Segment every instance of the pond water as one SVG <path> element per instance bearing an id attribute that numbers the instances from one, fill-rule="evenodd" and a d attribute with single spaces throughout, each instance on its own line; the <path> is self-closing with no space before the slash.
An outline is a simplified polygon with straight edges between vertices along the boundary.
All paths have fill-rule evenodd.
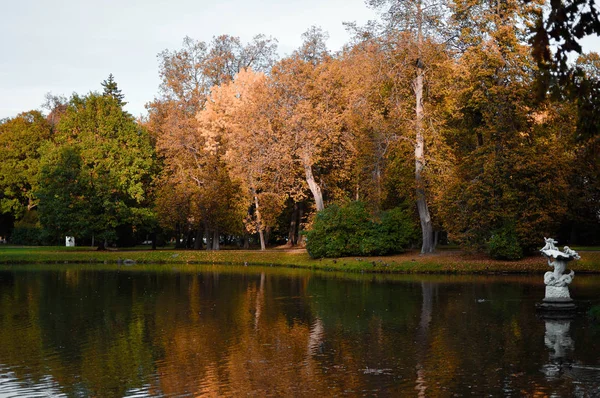
<path id="1" fill-rule="evenodd" d="M 409 276 L 345 275 L 276 268 L 195 266 L 162 267 L 18 266 L 0 268 L 0 397 L 23 396 L 195 396 L 203 394 L 217 396 L 478 396 L 600 396 L 600 324 L 595 324 L 585 313 L 590 307 L 600 304 L 600 277 L 577 275 L 570 289 L 581 309 L 573 321 L 547 321 L 537 316 L 534 305 L 544 297 L 542 276 Z"/>

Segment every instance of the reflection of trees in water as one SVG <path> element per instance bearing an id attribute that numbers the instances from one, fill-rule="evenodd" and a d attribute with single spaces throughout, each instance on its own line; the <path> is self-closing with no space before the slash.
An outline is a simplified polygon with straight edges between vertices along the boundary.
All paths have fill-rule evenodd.
<path id="1" fill-rule="evenodd" d="M 14 273 L 14 285 L 9 290 L 4 285 L 0 291 L 0 340 L 0 361 L 14 371 L 19 379 L 41 382 L 51 376 L 67 395 L 95 395 L 112 396 L 121 395 L 132 385 L 141 385 L 140 375 L 152 369 L 152 359 L 142 337 L 143 326 L 133 320 L 135 310 L 124 285 L 124 295 L 120 298 L 115 293 L 122 278 L 115 274 L 111 275 L 99 273 L 92 278 L 81 278 L 76 270 L 67 274 L 62 272 Z"/>
<path id="2" fill-rule="evenodd" d="M 282 276 L 265 272 L 255 274 L 106 272 L 71 270 L 64 272 L 20 272 L 0 274 L 0 363 L 13 370 L 17 378 L 41 384 L 49 374 L 67 395 L 121 396 L 132 389 L 153 394 L 199 393 L 229 395 L 272 393 L 280 395 L 342 395 L 346 390 L 378 392 L 401 395 L 418 393 L 427 396 L 446 396 L 450 391 L 480 394 L 502 388 L 514 394 L 533 395 L 538 392 L 573 393 L 572 384 L 563 378 L 549 386 L 539 368 L 548 361 L 548 350 L 540 340 L 545 328 L 522 298 L 529 287 L 512 283 L 505 284 L 475 283 L 458 284 L 411 280 L 387 283 L 378 279 L 338 279 L 306 273 Z M 597 363 L 598 350 L 578 346 L 575 353 L 583 364 Z M 571 328 L 570 334 L 579 333 L 582 341 L 593 341 L 592 332 L 584 328 Z"/>
<path id="3" fill-rule="evenodd" d="M 433 283 L 421 282 L 422 295 L 423 296 L 419 326 L 417 330 L 416 342 L 417 350 L 417 363 L 416 367 L 417 377 L 415 389 L 417 390 L 419 397 L 425 397 L 427 388 L 426 374 L 423 363 L 427 354 L 429 331 L 429 325 L 431 321 L 433 308 L 433 294 L 436 286 Z"/>

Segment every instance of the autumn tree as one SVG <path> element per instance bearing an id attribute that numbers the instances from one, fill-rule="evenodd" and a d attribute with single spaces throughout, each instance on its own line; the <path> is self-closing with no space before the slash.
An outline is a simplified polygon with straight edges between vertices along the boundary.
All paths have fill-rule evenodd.
<path id="1" fill-rule="evenodd" d="M 60 120 L 60 119 L 67 109 L 69 100 L 65 96 L 52 94 L 51 92 L 46 93 L 44 103 L 42 104 L 42 108 L 48 111 L 46 118 L 54 130 Z"/>
<path id="2" fill-rule="evenodd" d="M 200 133 L 196 115 L 204 109 L 211 87 L 231 81 L 237 72 L 247 67 L 253 67 L 258 70 L 268 69 L 274 60 L 276 52 L 276 41 L 259 34 L 249 44 L 243 45 L 239 38 L 224 35 L 215 38 L 209 44 L 186 37 L 181 50 L 175 51 L 166 50 L 159 54 L 161 83 L 159 97 L 147 105 L 149 112 L 148 126 L 154 135 L 158 151 L 165 163 L 165 176 L 161 179 L 164 183 L 189 187 L 192 183 L 196 188 L 193 201 L 200 213 L 187 218 L 195 219 L 195 227 L 199 228 L 203 224 L 208 240 L 208 229 L 212 231 L 212 241 L 218 245 L 218 228 L 229 228 L 222 224 L 237 225 L 232 214 L 238 211 L 231 208 L 236 202 L 235 197 L 237 193 L 236 183 L 230 179 L 222 157 L 223 152 L 210 152 L 205 149 L 206 139 Z"/>
<path id="3" fill-rule="evenodd" d="M 425 51 L 443 40 L 443 33 L 447 28 L 444 20 L 448 14 L 446 5 L 443 1 L 431 0 L 369 0 L 367 4 L 376 9 L 382 10 L 382 18 L 383 22 L 380 35 L 388 40 L 392 48 L 404 48 L 409 51 L 412 68 L 412 90 L 414 97 L 414 138 L 415 182 L 416 202 L 422 230 L 422 243 L 421 254 L 434 252 L 433 224 L 428 203 L 426 188 L 426 182 L 423 175 L 426 165 L 426 113 L 425 106 L 426 71 L 429 66 Z"/>
<path id="4" fill-rule="evenodd" d="M 458 111 L 447 137 L 458 165 L 449 179 L 444 197 L 443 218 L 451 237 L 467 247 L 490 250 L 495 257 L 516 258 L 522 256 L 523 250 L 539 244 L 539 239 L 554 232 L 566 210 L 566 193 L 572 159 L 573 115 L 569 104 L 547 102 L 537 103 L 533 89 L 537 68 L 526 40 L 526 27 L 531 23 L 537 5 L 533 4 L 525 8 L 518 2 L 503 3 L 500 7 L 485 3 L 457 2 L 454 16 L 462 27 L 462 40 L 466 47 L 457 64 L 460 89 L 458 93 Z"/>
<path id="5" fill-rule="evenodd" d="M 569 181 L 569 207 L 562 230 L 563 240 L 571 242 L 590 244 L 597 244 L 600 232 L 600 179 L 600 57 L 596 52 L 580 55 L 575 64 L 577 72 L 573 80 L 571 88 L 573 95 L 565 94 L 565 101 L 572 103 L 572 112 L 577 115 L 574 142 L 575 157 L 573 167 L 574 172 Z"/>
<path id="6" fill-rule="evenodd" d="M 528 27 L 530 34 L 529 41 L 532 47 L 532 53 L 541 72 L 542 82 L 544 87 L 550 84 L 551 73 L 558 78 L 558 83 L 563 84 L 572 72 L 573 65 L 569 61 L 569 55 L 573 52 L 582 53 L 581 39 L 594 34 L 600 35 L 599 5 L 593 0 L 564 0 L 562 1 L 551 1 L 548 7 L 534 9 L 533 21 Z M 523 0 L 519 3 L 526 7 L 538 1 Z"/>
<path id="7" fill-rule="evenodd" d="M 347 179 L 344 165 L 351 141 L 347 137 L 348 131 L 344 127 L 342 118 L 344 103 L 341 93 L 343 81 L 340 68 L 325 50 L 326 34 L 317 28 L 312 28 L 303 35 L 304 44 L 291 56 L 282 60 L 274 66 L 268 83 L 271 91 L 271 101 L 277 112 L 274 127 L 278 136 L 277 141 L 287 156 L 299 166 L 304 181 L 299 183 L 306 184 L 312 195 L 317 211 L 323 210 L 325 206 L 323 187 L 327 185 L 333 189 L 332 179 Z"/>
<path id="8" fill-rule="evenodd" d="M 414 200 L 415 179 L 414 174 L 414 112 L 412 76 L 413 68 L 410 47 L 396 44 L 404 41 L 401 36 L 394 39 L 368 35 L 364 37 L 358 37 L 354 45 L 342 54 L 342 61 L 345 77 L 347 108 L 344 116 L 354 142 L 355 154 L 353 165 L 353 197 L 370 203 L 374 210 L 394 207 L 407 200 Z M 435 189 L 433 178 L 445 154 L 440 148 L 444 101 L 452 87 L 448 82 L 448 70 L 452 70 L 448 58 L 440 46 L 429 45 L 424 55 L 428 60 L 429 87 L 427 135 L 428 151 L 427 156 L 428 166 L 424 171 L 430 190 Z"/>
<path id="9" fill-rule="evenodd" d="M 258 232 L 262 251 L 266 246 L 265 230 L 273 227 L 292 186 L 290 175 L 291 162 L 284 154 L 284 148 L 279 145 L 273 127 L 276 111 L 271 102 L 265 75 L 246 69 L 238 73 L 233 81 L 218 87 L 214 87 L 204 110 L 198 114 L 200 132 L 206 139 L 207 150 L 214 154 L 223 151 L 231 178 L 240 182 L 245 193 L 241 198 L 247 198 L 239 206 L 250 210 L 245 220 L 246 229 L 250 232 Z"/>

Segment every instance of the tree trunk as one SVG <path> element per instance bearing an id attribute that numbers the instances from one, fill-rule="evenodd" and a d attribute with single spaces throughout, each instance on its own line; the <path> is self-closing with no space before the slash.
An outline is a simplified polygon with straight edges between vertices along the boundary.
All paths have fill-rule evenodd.
<path id="1" fill-rule="evenodd" d="M 201 250 L 202 248 L 202 243 L 203 231 L 201 227 L 199 226 L 197 227 L 194 244 L 194 249 L 197 250 Z"/>
<path id="2" fill-rule="evenodd" d="M 322 192 L 320 186 L 316 182 L 312 170 L 312 166 L 307 162 L 309 161 L 304 161 L 303 165 L 304 165 L 305 172 L 307 184 L 308 184 L 315 201 L 317 211 L 320 211 L 324 209 L 324 205 Z"/>
<path id="3" fill-rule="evenodd" d="M 264 234 L 262 223 L 262 220 L 260 214 L 260 210 L 258 198 L 256 191 L 253 187 L 252 189 L 252 193 L 254 198 L 256 214 L 257 225 L 257 229 L 259 234 L 261 249 L 262 250 L 266 250 Z"/>
<path id="4" fill-rule="evenodd" d="M 377 162 L 374 172 L 374 177 L 376 185 L 376 209 L 379 210 L 381 205 L 382 192 L 381 183 L 381 169 L 379 165 L 379 162 Z"/>
<path id="5" fill-rule="evenodd" d="M 157 244 L 157 234 L 155 230 L 151 235 L 152 243 L 152 250 L 156 250 Z"/>
<path id="6" fill-rule="evenodd" d="M 261 229 L 260 228 L 258 232 L 259 234 L 259 238 L 260 242 L 261 250 L 266 250 L 264 235 L 264 231 Z"/>
<path id="7" fill-rule="evenodd" d="M 213 232 L 213 238 L 212 240 L 213 250 L 220 250 L 219 242 L 220 238 L 219 232 L 217 228 L 215 228 L 215 230 Z"/>
<path id="8" fill-rule="evenodd" d="M 204 237 L 206 241 L 206 249 L 207 251 L 212 250 L 212 245 L 210 239 L 210 233 L 208 225 L 208 220 L 207 222 L 206 218 L 205 216 L 203 221 L 204 225 Z"/>
<path id="9" fill-rule="evenodd" d="M 295 246 L 297 243 L 297 228 L 298 210 L 299 210 L 297 202 L 294 202 L 290 225 L 288 233 L 288 239 L 287 246 Z"/>
<path id="10" fill-rule="evenodd" d="M 214 248 L 214 235 L 213 230 L 209 229 L 208 229 L 206 233 L 207 233 L 207 243 L 208 249 L 206 250 L 213 250 Z"/>
<path id="11" fill-rule="evenodd" d="M 193 248 L 193 238 L 194 234 L 192 230 L 189 230 L 186 236 L 186 242 L 185 247 L 186 249 L 190 249 Z"/>
<path id="12" fill-rule="evenodd" d="M 271 233 L 271 227 L 269 226 L 268 225 L 265 229 L 265 244 L 270 241 Z"/>
<path id="13" fill-rule="evenodd" d="M 420 2 L 417 14 L 418 33 L 417 40 L 418 51 L 417 68 L 417 75 L 414 84 L 414 90 L 416 102 L 415 112 L 416 110 L 415 131 L 416 129 L 415 151 L 415 171 L 416 193 L 417 206 L 422 230 L 422 246 L 421 253 L 425 254 L 434 252 L 433 237 L 433 231 L 431 219 L 426 199 L 425 186 L 422 176 L 422 172 L 424 167 L 424 147 L 425 143 L 424 139 L 423 128 L 424 111 L 423 106 L 424 66 L 421 59 L 422 39 L 422 13 Z"/>
<path id="14" fill-rule="evenodd" d="M 301 236 L 302 229 L 301 231 L 302 224 L 302 220 L 304 215 L 304 202 L 300 202 L 298 205 L 298 221 L 296 237 L 297 237 L 297 241 L 296 243 L 297 245 L 304 244 L 305 236 L 303 235 Z"/>
<path id="15" fill-rule="evenodd" d="M 244 232 L 243 239 L 243 249 L 249 249 L 249 240 L 247 232 Z"/>
<path id="16" fill-rule="evenodd" d="M 106 240 L 100 240 L 98 244 L 98 246 L 96 250 L 101 251 L 107 250 L 107 244 Z"/>
<path id="17" fill-rule="evenodd" d="M 181 235 L 181 231 L 179 223 L 176 224 L 176 228 L 175 232 L 176 234 L 176 238 L 175 247 L 176 249 L 181 247 L 180 239 Z"/>

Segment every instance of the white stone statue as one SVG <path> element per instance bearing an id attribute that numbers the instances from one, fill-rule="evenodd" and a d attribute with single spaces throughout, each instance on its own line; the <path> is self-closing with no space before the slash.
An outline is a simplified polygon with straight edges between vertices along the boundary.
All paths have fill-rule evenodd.
<path id="1" fill-rule="evenodd" d="M 571 270 L 569 274 L 564 274 L 568 262 L 572 260 L 580 260 L 579 254 L 565 245 L 563 251 L 558 250 L 555 245 L 558 242 L 551 238 L 544 238 L 546 243 L 544 247 L 540 251 L 547 259 L 549 266 L 554 268 L 554 272 L 546 272 L 544 276 L 544 281 L 546 285 L 546 302 L 549 299 L 565 299 L 570 300 L 570 296 L 568 286 L 572 281 L 575 273 Z"/>

